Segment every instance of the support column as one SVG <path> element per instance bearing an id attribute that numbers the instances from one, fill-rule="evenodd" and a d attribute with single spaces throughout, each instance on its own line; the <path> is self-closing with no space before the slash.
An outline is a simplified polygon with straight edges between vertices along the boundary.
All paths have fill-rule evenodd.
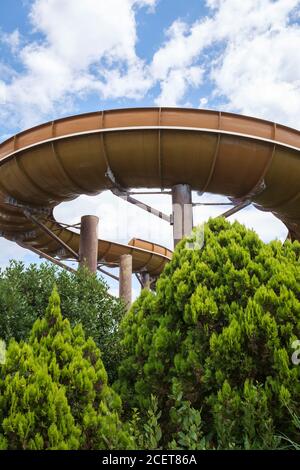
<path id="1" fill-rule="evenodd" d="M 128 254 L 120 256 L 120 263 L 119 286 L 119 298 L 123 299 L 128 309 L 130 308 L 132 300 L 132 256 Z"/>
<path id="2" fill-rule="evenodd" d="M 185 236 L 190 234 L 192 230 L 193 226 L 193 215 L 192 198 L 192 194 L 190 186 L 186 184 L 178 184 L 172 187 L 172 199 L 173 221 L 173 228 L 174 248 L 180 240 Z"/>
<path id="3" fill-rule="evenodd" d="M 99 217 L 91 215 L 86 215 L 81 218 L 80 243 L 79 253 L 80 267 L 86 266 L 91 273 L 96 273 L 97 269 L 98 253 L 98 229 Z"/>
<path id="4" fill-rule="evenodd" d="M 141 278 L 143 286 L 143 289 L 150 290 L 151 284 L 150 274 L 147 272 L 142 272 L 141 274 Z"/>

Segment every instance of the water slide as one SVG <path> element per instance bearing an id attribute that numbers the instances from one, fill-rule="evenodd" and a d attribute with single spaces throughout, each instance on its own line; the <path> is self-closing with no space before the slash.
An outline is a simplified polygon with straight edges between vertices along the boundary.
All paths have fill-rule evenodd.
<path id="1" fill-rule="evenodd" d="M 127 191 L 131 188 L 155 188 L 168 189 L 177 184 L 189 184 L 193 190 L 218 194 L 230 197 L 237 201 L 251 201 L 258 209 L 271 212 L 287 226 L 291 238 L 300 240 L 300 132 L 276 123 L 229 113 L 213 111 L 175 108 L 136 108 L 98 112 L 69 117 L 46 123 L 20 133 L 0 144 L 0 232 L 3 237 L 48 256 L 69 259 L 79 251 L 79 235 L 67 226 L 55 220 L 54 209 L 60 203 L 72 200 L 83 194 L 95 195 L 107 190 Z M 161 272 L 173 253 L 159 245 L 134 238 L 127 245 L 104 240 L 98 241 L 98 261 L 109 266 L 118 265 L 121 254 L 131 254 L 133 258 L 133 272 L 140 272 L 144 270 L 155 276 Z M 59 240 L 71 249 L 66 251 Z"/>

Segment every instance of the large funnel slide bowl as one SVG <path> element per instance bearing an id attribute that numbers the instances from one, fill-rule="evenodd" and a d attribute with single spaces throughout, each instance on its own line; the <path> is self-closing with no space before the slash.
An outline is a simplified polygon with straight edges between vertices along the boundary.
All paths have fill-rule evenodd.
<path id="1" fill-rule="evenodd" d="M 225 195 L 241 201 L 248 200 L 261 210 L 270 211 L 286 225 L 292 238 L 300 240 L 300 131 L 270 122 L 228 113 L 202 110 L 167 108 L 144 108 L 106 111 L 70 117 L 47 123 L 20 133 L 0 144 L 0 231 L 5 238 L 38 250 L 53 257 L 70 258 L 70 253 L 66 252 L 57 241 L 51 237 L 28 217 L 27 211 L 39 218 L 53 232 L 75 252 L 79 251 L 79 235 L 54 220 L 53 209 L 62 202 L 71 200 L 83 194 L 94 195 L 114 188 L 170 188 L 177 184 L 189 184 L 193 190 Z M 144 270 L 153 275 L 159 274 L 172 253 L 159 245 L 134 239 L 127 245 L 99 240 L 99 262 L 118 265 L 121 254 L 133 254 L 133 271 L 138 272 Z"/>

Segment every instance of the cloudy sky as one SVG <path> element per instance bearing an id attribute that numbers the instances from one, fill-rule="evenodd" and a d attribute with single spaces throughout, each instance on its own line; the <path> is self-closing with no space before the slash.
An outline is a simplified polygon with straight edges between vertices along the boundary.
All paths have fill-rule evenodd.
<path id="1" fill-rule="evenodd" d="M 138 106 L 178 106 L 224 110 L 261 117 L 299 128 L 300 116 L 300 1 L 295 0 L 26 0 L 0 0 L 0 141 L 21 130 L 44 121 L 72 114 L 105 109 Z M 126 242 L 133 236 L 150 239 L 171 246 L 171 229 L 164 223 L 138 209 L 129 207 L 110 194 L 103 194 L 97 198 L 83 197 L 57 208 L 56 215 L 59 220 L 78 222 L 81 214 L 92 213 L 100 216 L 100 237 Z M 250 208 L 235 217 L 254 229 L 267 241 L 274 238 L 284 239 L 286 235 L 285 227 L 273 217 Z M 12 257 L 20 259 L 27 263 L 37 260 L 32 255 L 1 238 L 0 243 L 0 266 L 5 266 Z M 170 213 L 171 209 L 169 196 L 148 196 L 141 199 Z M 195 223 L 224 211 L 224 207 L 206 208 L 200 207 L 195 210 Z M 206 195 L 200 200 L 225 201 L 222 197 Z M 124 221 L 120 232 L 120 219 Z"/>

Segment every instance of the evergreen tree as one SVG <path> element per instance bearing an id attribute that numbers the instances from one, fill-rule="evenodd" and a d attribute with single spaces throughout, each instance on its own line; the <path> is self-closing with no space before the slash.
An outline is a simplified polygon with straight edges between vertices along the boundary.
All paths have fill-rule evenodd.
<path id="1" fill-rule="evenodd" d="M 0 449 L 21 449 L 26 450 L 57 449 L 62 450 L 79 448 L 80 429 L 76 426 L 63 388 L 53 380 L 46 365 L 36 360 L 31 346 L 25 343 L 18 344 L 12 339 L 7 352 L 7 363 L 1 367 L 0 392 Z"/>
<path id="2" fill-rule="evenodd" d="M 116 385 L 130 414 L 131 407 L 137 407 L 141 413 L 151 405 L 151 395 L 156 396 L 161 414 L 159 422 L 163 432 L 164 445 L 170 441 L 176 428 L 171 416 L 176 402 L 170 398 L 174 381 L 181 387 L 183 400 L 189 402 L 193 409 L 201 411 L 202 430 L 211 440 L 210 446 L 224 448 L 269 448 L 278 445 L 273 433 L 283 433 L 290 436 L 295 432 L 287 406 L 299 415 L 300 391 L 300 369 L 291 362 L 293 340 L 300 338 L 300 246 L 298 242 L 281 244 L 278 240 L 265 245 L 255 233 L 236 222 L 232 224 L 222 218 L 210 220 L 205 229 L 205 242 L 203 248 L 195 250 L 187 249 L 185 239 L 178 244 L 171 262 L 166 267 L 157 284 L 157 293 L 143 292 L 123 321 L 123 345 L 125 356 L 119 369 L 119 379 Z M 299 436 L 295 435 L 294 439 L 299 441 Z"/>
<path id="3" fill-rule="evenodd" d="M 6 361 L 0 370 L 0 441 L 2 448 L 17 449 L 107 449 L 132 447 L 133 443 L 119 417 L 121 406 L 120 397 L 107 385 L 107 375 L 98 349 L 91 338 L 86 340 L 81 324 L 72 328 L 68 320 L 62 318 L 59 295 L 55 287 L 51 296 L 45 317 L 35 321 L 28 343 L 11 341 L 6 356 Z"/>
<path id="4" fill-rule="evenodd" d="M 90 273 L 85 269 L 81 269 L 74 273 L 70 273 L 46 262 L 38 266 L 33 264 L 25 268 L 24 264 L 12 261 L 8 267 L 0 272 L 0 338 L 8 343 L 12 337 L 17 341 L 28 339 L 34 321 L 38 318 L 42 318 L 47 307 L 49 297 L 55 283 L 60 293 L 62 316 L 68 318 L 72 327 L 81 323 L 87 336 L 91 336 L 102 353 L 102 358 L 111 382 L 116 378 L 116 371 L 120 356 L 119 343 L 119 323 L 125 312 L 124 306 L 120 300 L 108 294 L 108 286 L 102 279 Z"/>

